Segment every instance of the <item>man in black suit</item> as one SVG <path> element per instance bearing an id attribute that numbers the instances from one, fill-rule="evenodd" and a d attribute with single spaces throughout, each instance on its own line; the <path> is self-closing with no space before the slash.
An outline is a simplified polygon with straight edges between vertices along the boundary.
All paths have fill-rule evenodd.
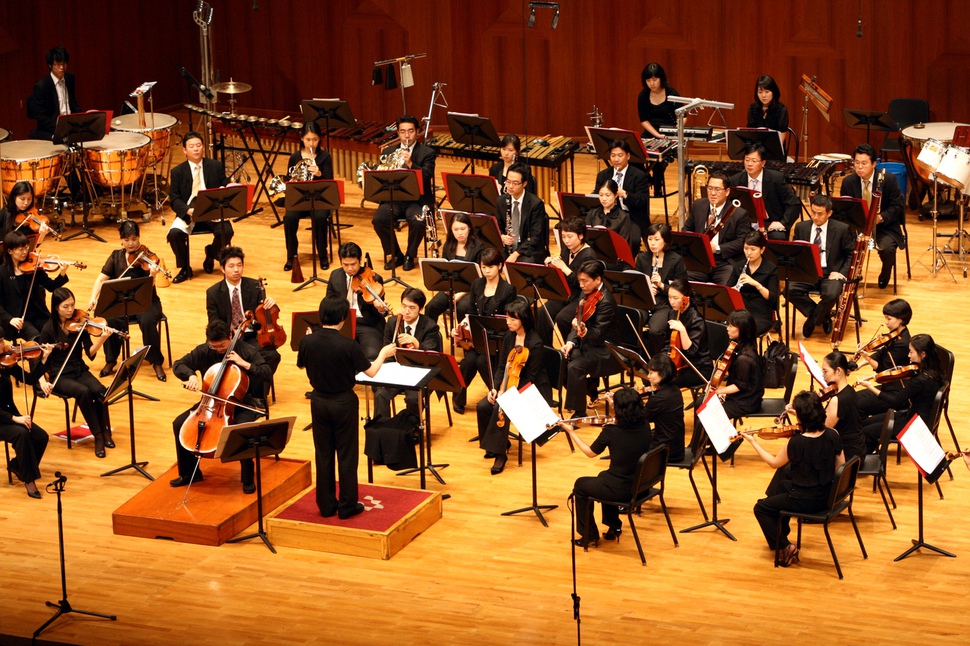
<path id="1" fill-rule="evenodd" d="M 506 193 L 500 196 L 497 203 L 496 216 L 509 262 L 543 263 L 549 255 L 549 222 L 543 201 L 535 194 L 526 190 L 527 183 L 532 180 L 528 169 L 524 164 L 517 162 L 510 167 L 506 177 Z M 507 235 L 510 225 L 511 218 L 511 235 Z"/>
<path id="2" fill-rule="evenodd" d="M 353 292 L 349 289 L 352 278 L 362 270 L 363 252 L 357 243 L 347 242 L 339 246 L 338 253 L 341 267 L 332 271 L 328 281 L 326 296 L 337 296 L 349 302 L 351 308 L 356 311 L 355 337 L 361 346 L 368 361 L 374 362 L 383 344 L 386 310 L 382 312 L 374 304 L 365 300 L 360 294 Z M 375 273 L 374 277 L 378 283 L 383 283 L 381 276 Z"/>
<path id="3" fill-rule="evenodd" d="M 176 216 L 168 232 L 167 239 L 172 249 L 179 271 L 172 282 L 181 283 L 193 276 L 189 256 L 189 234 L 194 231 L 213 232 L 213 243 L 205 247 L 204 270 L 208 273 L 214 272 L 214 261 L 220 249 L 231 244 L 233 233 L 232 224 L 228 220 L 222 223 L 214 221 L 194 223 L 192 219 L 194 209 L 192 205 L 199 191 L 225 186 L 228 182 L 223 164 L 213 159 L 204 158 L 205 148 L 202 137 L 198 132 L 190 131 L 183 137 L 182 144 L 187 160 L 171 170 L 170 192 L 171 204 Z"/>
<path id="4" fill-rule="evenodd" d="M 596 182 L 592 193 L 598 193 L 600 189 L 607 180 L 612 179 L 617 183 L 619 189 L 618 196 L 621 208 L 629 213 L 631 219 L 637 226 L 642 236 L 650 224 L 649 178 L 643 171 L 629 165 L 632 152 L 628 143 L 623 140 L 616 140 L 610 143 L 609 161 L 611 167 L 599 172 L 596 177 Z"/>
<path id="5" fill-rule="evenodd" d="M 27 100 L 28 118 L 37 120 L 37 126 L 30 134 L 30 138 L 51 141 L 53 137 L 59 115 L 81 112 L 75 94 L 75 76 L 67 71 L 69 53 L 62 47 L 54 47 L 47 52 L 46 62 L 51 74 L 46 75 L 35 84 L 32 95 Z"/>
<path id="6" fill-rule="evenodd" d="M 381 202 L 372 220 L 374 229 L 381 241 L 386 263 L 383 269 L 390 270 L 403 264 L 403 270 L 408 271 L 413 269 L 419 246 L 425 235 L 426 225 L 421 218 L 423 206 L 434 209 L 434 180 L 436 152 L 427 145 L 417 142 L 419 123 L 414 116 L 403 116 L 396 121 L 400 143 L 385 153 L 390 154 L 399 149 L 408 149 L 404 156 L 403 168 L 422 171 L 423 195 L 416 201 Z M 394 230 L 396 221 L 403 216 L 408 222 L 408 238 L 406 255 L 402 255 Z"/>
<path id="7" fill-rule="evenodd" d="M 801 201 L 790 186 L 786 184 L 784 176 L 781 172 L 765 168 L 767 152 L 760 143 L 751 142 L 745 147 L 744 164 L 745 170 L 730 178 L 733 186 L 745 186 L 761 193 L 768 217 L 764 224 L 769 239 L 787 240 L 792 226 L 799 216 L 802 206 Z"/>
<path id="8" fill-rule="evenodd" d="M 268 296 L 261 300 L 262 292 L 258 280 L 243 276 L 245 254 L 241 248 L 232 246 L 222 249 L 219 260 L 225 278 L 207 289 L 206 294 L 206 310 L 209 324 L 216 320 L 224 321 L 233 332 L 244 319 L 246 312 L 255 312 L 257 306 L 262 303 L 267 310 L 276 304 L 274 300 Z M 249 327 L 244 333 L 240 340 L 256 347 L 264 362 L 270 366 L 271 374 L 275 375 L 281 359 L 278 350 L 271 344 L 267 347 L 261 347 L 257 340 L 257 327 Z M 259 402 L 259 407 L 264 407 L 270 379 L 263 380 L 253 377 L 256 382 L 251 389 L 255 396 L 264 400 Z"/>
<path id="9" fill-rule="evenodd" d="M 693 202 L 689 219 L 685 220 L 683 231 L 703 233 L 712 228 L 720 227 L 717 234 L 710 238 L 716 264 L 710 273 L 688 271 L 690 280 L 725 285 L 733 270 L 735 264 L 744 261 L 743 245 L 746 235 L 751 232 L 750 216 L 744 209 L 738 208 L 732 213 L 726 213 L 728 207 L 728 197 L 731 185 L 727 175 L 720 171 L 715 171 L 710 174 L 707 185 L 707 197 Z"/>
<path id="10" fill-rule="evenodd" d="M 408 288 L 402 293 L 400 312 L 402 320 L 396 339 L 394 333 L 397 326 L 397 317 L 392 317 L 387 320 L 383 338 L 384 345 L 395 344 L 399 347 L 410 347 L 421 350 L 441 352 L 443 347 L 442 337 L 437 323 L 430 318 L 421 314 L 426 302 L 426 296 L 420 289 Z M 379 387 L 374 389 L 375 414 L 390 419 L 390 401 L 401 392 L 405 392 L 405 400 L 407 409 L 420 416 L 418 405 L 419 401 L 418 392 L 414 390 L 403 391 L 396 388 Z"/>
<path id="11" fill-rule="evenodd" d="M 805 339 L 811 336 L 816 325 L 821 323 L 826 333 L 831 332 L 831 320 L 829 315 L 843 288 L 848 275 L 855 243 L 855 238 L 849 226 L 844 223 L 830 219 L 832 212 L 832 200 L 825 194 L 815 194 L 811 201 L 811 221 L 799 222 L 795 227 L 794 240 L 808 241 L 820 247 L 822 278 L 816 283 L 791 282 L 790 291 L 791 302 L 806 318 L 803 329 Z M 818 289 L 821 298 L 817 304 L 807 295 L 810 289 Z"/>
<path id="12" fill-rule="evenodd" d="M 895 176 L 888 172 L 883 175 L 880 211 L 876 216 L 874 235 L 877 250 L 882 263 L 882 268 L 878 277 L 878 285 L 880 289 L 886 288 L 896 261 L 896 249 L 905 249 L 906 242 L 902 230 L 902 225 L 905 221 L 905 212 L 904 197 Z M 854 163 L 855 173 L 846 177 L 843 181 L 840 192 L 842 196 L 861 198 L 871 205 L 873 192 L 878 189 L 878 181 L 875 175 L 876 151 L 870 144 L 862 144 L 854 150 Z"/>

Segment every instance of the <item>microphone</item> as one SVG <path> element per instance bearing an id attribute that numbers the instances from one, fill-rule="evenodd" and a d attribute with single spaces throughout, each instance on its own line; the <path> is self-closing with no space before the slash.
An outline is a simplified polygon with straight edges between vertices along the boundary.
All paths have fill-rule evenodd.
<path id="1" fill-rule="evenodd" d="M 863 38 L 862 23 L 862 17 L 860 13 L 858 20 L 857 27 L 857 32 L 856 36 L 859 38 Z"/>
<path id="2" fill-rule="evenodd" d="M 66 483 L 67 479 L 67 477 L 61 474 L 62 473 L 58 471 L 56 472 L 55 473 L 55 480 L 52 484 L 62 483 Z"/>

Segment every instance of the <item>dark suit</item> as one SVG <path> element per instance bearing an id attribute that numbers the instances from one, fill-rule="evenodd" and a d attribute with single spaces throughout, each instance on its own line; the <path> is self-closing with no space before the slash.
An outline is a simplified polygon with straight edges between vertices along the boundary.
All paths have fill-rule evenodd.
<path id="1" fill-rule="evenodd" d="M 905 249 L 906 245 L 901 226 L 905 223 L 905 211 L 904 198 L 895 175 L 886 171 L 883 182 L 880 209 L 883 221 L 875 225 L 874 235 L 882 265 L 879 280 L 887 283 L 896 258 L 896 250 L 900 248 Z M 854 173 L 844 179 L 839 193 L 843 196 L 862 198 L 863 194 L 861 178 Z M 875 183 L 877 174 L 875 172 L 870 180 Z"/>
<path id="2" fill-rule="evenodd" d="M 434 180 L 436 151 L 423 143 L 416 143 L 411 153 L 411 168 L 422 172 L 424 194 L 416 201 L 382 202 L 376 211 L 372 221 L 374 229 L 381 241 L 385 258 L 392 255 L 397 257 L 402 255 L 394 230 L 395 221 L 404 217 L 408 224 L 408 240 L 406 254 L 414 259 L 417 255 L 419 246 L 425 235 L 426 226 L 423 220 L 418 219 L 421 214 L 423 205 L 434 209 Z M 398 149 L 399 145 L 387 150 L 387 155 Z"/>
<path id="3" fill-rule="evenodd" d="M 792 226 L 799 217 L 802 206 L 801 201 L 790 186 L 785 181 L 785 177 L 781 172 L 764 168 L 762 178 L 763 184 L 757 189 L 761 192 L 768 218 L 764 225 L 766 230 L 771 222 L 780 221 L 785 227 L 784 237 L 780 232 L 772 232 L 767 235 L 772 239 L 788 239 Z M 744 170 L 730 178 L 732 186 L 749 186 L 749 177 Z"/>
<path id="4" fill-rule="evenodd" d="M 523 193 L 520 217 L 520 227 L 517 244 L 513 251 L 519 251 L 518 262 L 541 263 L 549 256 L 549 221 L 543 201 L 536 195 L 527 191 Z M 512 198 L 508 193 L 500 196 L 497 204 L 496 215 L 500 232 L 504 235 L 508 229 L 508 219 Z"/>
<path id="5" fill-rule="evenodd" d="M 714 255 L 716 263 L 710 275 L 699 272 L 688 272 L 691 280 L 725 285 L 733 269 L 734 264 L 744 260 L 743 247 L 745 236 L 752 231 L 750 215 L 743 209 L 738 208 L 723 225 L 718 234 L 718 250 Z M 707 230 L 711 207 L 710 201 L 706 198 L 695 201 L 691 207 L 690 217 L 685 220 L 683 230 L 691 232 L 703 233 Z M 729 203 L 725 202 L 720 211 L 719 217 L 723 217 L 725 210 L 729 208 Z"/>
<path id="6" fill-rule="evenodd" d="M 615 343 L 619 340 L 618 312 L 616 302 L 612 294 L 604 283 L 601 287 L 603 295 L 591 317 L 585 321 L 587 334 L 581 339 L 574 328 L 565 341 L 574 345 L 569 355 L 567 367 L 567 390 L 564 407 L 581 416 L 585 415 L 587 394 L 595 394 L 596 378 L 618 372 L 620 368 L 609 350 L 605 345 L 607 341 Z M 595 378 L 590 381 L 588 377 Z"/>
<path id="7" fill-rule="evenodd" d="M 385 314 L 381 314 L 373 304 L 366 302 L 358 293 L 357 302 L 358 306 L 355 335 L 369 361 L 373 362 L 379 353 L 383 339 L 385 320 Z M 326 296 L 336 295 L 346 300 L 348 295 L 348 277 L 343 268 L 337 268 L 331 272 L 328 282 Z M 383 283 L 383 278 L 375 273 L 376 282 Z"/>
<path id="8" fill-rule="evenodd" d="M 174 167 L 171 172 L 170 193 L 171 205 L 176 217 L 186 224 L 191 224 L 192 220 L 187 211 L 193 206 L 189 201 L 192 191 L 193 178 L 190 163 L 186 161 Z M 196 223 L 193 232 L 213 232 L 213 243 L 205 247 L 206 259 L 215 258 L 219 249 L 230 244 L 233 236 L 233 226 L 228 220 L 221 224 L 215 221 Z M 176 266 L 180 269 L 191 267 L 189 256 L 189 234 L 182 230 L 173 226 L 166 236 L 176 258 Z M 225 186 L 228 182 L 223 163 L 203 157 L 202 164 L 202 174 L 206 190 Z"/>
<path id="9" fill-rule="evenodd" d="M 823 268 L 823 277 L 817 284 L 798 282 L 792 282 L 789 290 L 792 304 L 806 317 L 806 326 L 819 324 L 828 316 L 839 297 L 845 282 L 844 280 L 832 280 L 827 277 L 834 271 L 847 277 L 855 244 L 855 236 L 847 224 L 829 218 L 825 239 L 825 264 Z M 812 220 L 797 223 L 795 227 L 794 240 L 814 242 L 815 226 Z M 817 305 L 806 293 L 816 287 L 820 293 L 820 299 Z"/>
<path id="10" fill-rule="evenodd" d="M 329 266 L 327 251 L 327 235 L 331 211 L 324 209 L 318 209 L 312 213 L 312 225 L 318 257 L 321 261 L 321 266 Z M 283 218 L 284 234 L 286 248 L 287 260 L 292 261 L 298 252 L 298 233 L 301 219 L 311 216 L 311 211 L 287 211 Z M 318 149 L 314 162 L 321 172 L 320 177 L 312 177 L 310 181 L 334 179 L 332 158 L 326 150 Z M 291 154 L 288 163 L 288 168 L 295 166 L 303 160 L 301 149 Z"/>
<path id="11" fill-rule="evenodd" d="M 59 102 L 56 88 L 52 77 L 49 72 L 35 84 L 32 95 L 27 99 L 27 106 L 28 118 L 37 120 L 37 126 L 30 132 L 30 138 L 51 141 L 53 137 L 60 111 Z M 76 113 L 81 111 L 76 99 L 75 90 L 75 78 L 73 74 L 65 72 L 64 80 L 68 95 L 69 113 Z"/>
<path id="12" fill-rule="evenodd" d="M 627 192 L 627 197 L 622 200 L 622 204 L 629 212 L 631 220 L 637 225 L 642 236 L 650 224 L 650 210 L 649 179 L 646 173 L 635 167 L 629 165 L 623 170 L 622 184 L 619 188 Z M 597 174 L 593 193 L 597 193 L 606 181 L 614 178 L 617 170 L 610 166 Z"/>
<path id="13" fill-rule="evenodd" d="M 390 403 L 392 399 L 402 392 L 405 392 L 405 400 L 407 409 L 420 416 L 418 405 L 418 391 L 412 390 L 405 391 L 395 388 L 378 387 L 374 389 L 375 415 L 390 419 Z M 437 323 L 424 315 L 419 315 L 412 330 L 412 334 L 419 342 L 419 350 L 441 352 L 443 347 L 441 334 Z M 396 339 L 394 333 L 397 321 L 395 317 L 391 317 L 386 322 L 383 339 L 384 345 L 395 343 Z M 401 334 L 405 333 L 406 324 L 403 320 L 398 333 Z"/>
<path id="14" fill-rule="evenodd" d="M 504 194 L 506 177 L 503 173 L 504 167 L 504 162 L 500 160 L 491 165 L 488 170 L 488 175 L 494 178 L 499 185 L 499 192 Z M 526 178 L 527 181 L 526 186 L 526 190 L 534 194 L 537 194 L 536 182 L 531 173 L 531 168 Z"/>

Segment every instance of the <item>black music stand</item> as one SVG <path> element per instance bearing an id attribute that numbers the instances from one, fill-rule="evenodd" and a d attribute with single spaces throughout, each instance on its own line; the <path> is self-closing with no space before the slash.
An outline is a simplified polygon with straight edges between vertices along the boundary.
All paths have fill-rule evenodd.
<path id="1" fill-rule="evenodd" d="M 442 178 L 445 183 L 446 196 L 452 209 L 471 213 L 496 212 L 499 195 L 499 188 L 495 179 L 489 175 L 482 175 L 451 173 L 442 173 Z"/>
<path id="2" fill-rule="evenodd" d="M 604 273 L 604 279 L 609 285 L 618 305 L 629 307 L 640 310 L 648 311 L 653 309 L 655 305 L 655 299 L 650 289 L 648 276 L 640 271 L 635 270 L 613 271 L 607 269 Z"/>
<path id="3" fill-rule="evenodd" d="M 592 127 L 588 126 L 586 130 L 595 151 L 596 156 L 605 162 L 609 168 L 610 164 L 609 158 L 612 142 L 617 140 L 626 141 L 632 152 L 630 160 L 630 164 L 649 164 L 650 160 L 639 134 L 633 131 L 615 128 Z"/>
<path id="4" fill-rule="evenodd" d="M 785 283 L 784 293 L 785 297 L 785 345 L 790 346 L 790 329 L 791 325 L 790 308 L 790 283 L 794 281 L 816 284 L 822 278 L 822 270 L 820 260 L 820 252 L 818 246 L 806 241 L 786 241 L 766 240 L 767 258 L 778 266 L 779 280 L 784 279 Z"/>
<path id="5" fill-rule="evenodd" d="M 501 235 L 496 217 L 494 215 L 485 213 L 475 213 L 465 212 L 468 216 L 472 224 L 472 228 L 481 241 L 488 247 L 490 247 L 504 254 L 504 246 L 502 242 Z M 439 212 L 442 217 L 446 231 L 450 230 L 453 215 L 459 211 L 441 209 Z"/>
<path id="6" fill-rule="evenodd" d="M 291 321 L 290 344 L 291 349 L 295 352 L 299 350 L 300 340 L 309 333 L 322 327 L 317 310 L 309 311 L 293 312 Z M 354 340 L 356 331 L 356 311 L 351 307 L 347 318 L 339 331 L 343 337 Z"/>
<path id="7" fill-rule="evenodd" d="M 390 202 L 393 210 L 395 201 L 417 202 L 423 194 L 424 188 L 421 179 L 421 171 L 416 169 L 397 169 L 395 170 L 379 170 L 367 171 L 363 173 L 364 182 L 363 187 L 364 199 L 373 203 Z M 392 261 L 392 276 L 384 284 L 396 283 L 407 289 L 409 285 L 396 276 L 396 268 Z"/>
<path id="8" fill-rule="evenodd" d="M 716 265 L 711 244 L 711 238 L 703 233 L 680 231 L 671 232 L 671 241 L 670 250 L 678 254 L 683 258 L 687 271 L 694 271 L 709 275 Z"/>
<path id="9" fill-rule="evenodd" d="M 516 289 L 517 294 L 525 296 L 530 299 L 537 296 L 545 300 L 563 301 L 568 302 L 571 297 L 571 292 L 563 272 L 558 268 L 552 265 L 548 266 L 529 263 L 515 263 L 507 262 L 505 265 L 510 284 Z M 538 299 L 532 302 L 534 319 L 538 320 Z"/>
<path id="10" fill-rule="evenodd" d="M 788 159 L 781 139 L 781 132 L 765 128 L 745 128 L 728 130 L 726 134 L 728 157 L 733 160 L 743 160 L 747 144 L 754 142 L 759 143 L 765 148 L 767 156 L 765 161 L 779 161 L 784 162 Z"/>
<path id="11" fill-rule="evenodd" d="M 304 122 L 314 121 L 318 122 L 323 121 L 325 125 L 326 139 L 327 144 L 326 149 L 330 153 L 330 139 L 331 123 L 351 127 L 358 123 L 347 102 L 339 99 L 324 99 L 322 100 L 305 100 L 301 102 L 301 110 Z"/>
<path id="12" fill-rule="evenodd" d="M 481 355 L 486 354 L 494 357 L 500 351 L 505 334 L 508 328 L 505 316 L 489 316 L 469 315 L 469 326 L 475 352 Z"/>
<path id="13" fill-rule="evenodd" d="M 845 196 L 831 197 L 833 208 L 832 219 L 837 220 L 849 225 L 855 235 L 864 234 L 868 229 L 868 206 L 863 199 Z"/>
<path id="14" fill-rule="evenodd" d="M 647 361 L 639 353 L 634 350 L 606 341 L 605 345 L 610 351 L 618 363 L 629 376 L 631 387 L 634 383 L 635 377 L 639 377 L 645 381 L 648 380 L 648 373 Z"/>
<path id="15" fill-rule="evenodd" d="M 570 217 L 578 217 L 585 222 L 590 211 L 601 206 L 598 196 L 575 193 L 567 193 L 559 192 L 558 195 L 560 206 L 561 219 L 564 220 Z"/>
<path id="16" fill-rule="evenodd" d="M 587 226 L 585 241 L 594 251 L 598 259 L 609 265 L 614 265 L 620 261 L 630 267 L 634 266 L 635 262 L 628 242 L 613 230 L 603 226 Z"/>
<path id="17" fill-rule="evenodd" d="M 79 145 L 82 170 L 87 173 L 87 168 L 83 166 L 84 152 L 83 144 L 87 142 L 101 141 L 105 136 L 107 115 L 104 111 L 98 112 L 78 113 L 58 116 L 52 143 L 71 146 Z M 84 234 L 101 242 L 107 241 L 94 233 L 88 226 L 88 218 L 89 208 L 83 208 L 82 227 L 80 231 L 62 237 L 61 241 L 68 241 Z M 90 202 L 94 202 L 94 196 L 91 192 L 92 179 L 79 173 L 79 178 Z M 75 224 L 72 209 L 72 225 Z"/>
<path id="18" fill-rule="evenodd" d="M 123 359 L 130 357 L 130 331 L 129 316 L 146 313 L 151 307 L 154 290 L 153 278 L 149 276 L 140 278 L 123 278 L 105 281 L 102 285 L 98 300 L 94 312 L 95 316 L 107 319 L 116 318 L 124 318 L 124 332 L 129 335 L 123 338 Z M 113 398 L 105 397 L 105 401 L 109 406 L 125 395 L 127 391 L 122 391 Z M 161 401 L 157 398 L 134 390 L 133 394 L 152 401 Z"/>
<path id="19" fill-rule="evenodd" d="M 256 533 L 230 539 L 226 543 L 235 543 L 259 537 L 273 554 L 277 553 L 265 532 L 263 522 L 263 505 L 261 471 L 261 457 L 279 455 L 285 448 L 290 438 L 296 417 L 285 417 L 233 425 L 224 427 L 214 457 L 220 458 L 223 463 L 251 459 L 255 459 L 255 474 L 258 522 Z"/>
<path id="20" fill-rule="evenodd" d="M 315 282 L 327 283 L 328 281 L 318 276 L 317 269 L 317 256 L 321 251 L 317 249 L 315 227 L 315 219 L 312 214 L 317 210 L 330 210 L 333 218 L 332 212 L 340 210 L 341 200 L 339 186 L 336 180 L 316 180 L 305 182 L 289 182 L 286 186 L 284 207 L 287 212 L 292 211 L 300 213 L 307 212 L 311 213 L 311 244 L 312 276 L 292 290 L 299 291 Z"/>
<path id="21" fill-rule="evenodd" d="M 893 132 L 899 129 L 897 124 L 887 112 L 877 111 L 859 110 L 844 108 L 843 113 L 845 121 L 850 129 L 866 129 L 866 143 L 870 144 L 870 132 L 873 130 L 883 132 Z"/>
<path id="22" fill-rule="evenodd" d="M 138 393 L 132 390 L 132 384 L 144 359 L 148 352 L 150 346 L 143 346 L 137 350 L 135 354 L 123 361 L 105 395 L 106 400 L 112 397 L 116 399 L 126 394 L 128 399 L 130 450 L 131 460 L 128 464 L 101 474 L 102 477 L 114 475 L 132 468 L 151 481 L 155 479 L 143 468 L 149 463 L 145 461 L 138 462 L 136 456 L 135 432 L 133 402 L 133 396 Z M 110 418 L 107 425 L 110 429 Z"/>
<path id="23" fill-rule="evenodd" d="M 714 321 L 726 321 L 731 312 L 745 308 L 744 302 L 740 292 L 732 287 L 711 283 L 690 281 L 693 293 L 692 302 L 701 312 L 704 319 Z"/>
<path id="24" fill-rule="evenodd" d="M 429 291 L 448 291 L 452 321 L 456 323 L 455 301 L 454 297 L 456 292 L 471 292 L 472 283 L 482 276 L 480 266 L 476 263 L 467 261 L 421 258 L 419 262 L 419 270 L 421 274 L 425 289 Z"/>
<path id="25" fill-rule="evenodd" d="M 490 119 L 476 114 L 471 114 L 448 112 L 446 118 L 450 133 L 456 143 L 470 145 L 473 152 L 477 145 L 480 151 L 483 146 L 501 147 L 501 141 Z M 475 154 L 470 155 L 472 176 L 475 174 Z"/>
<path id="26" fill-rule="evenodd" d="M 227 239 L 226 230 L 226 221 L 244 216 L 247 211 L 247 187 L 241 186 L 223 187 L 199 191 L 193 205 L 192 221 L 197 222 L 218 221 L 221 239 L 225 243 Z"/>
<path id="27" fill-rule="evenodd" d="M 718 454 L 705 428 L 704 433 L 704 438 L 697 450 L 707 453 L 709 446 L 715 457 L 711 461 L 712 507 L 712 514 L 710 519 L 697 525 L 680 530 L 680 533 L 690 533 L 706 527 L 713 527 L 721 532 L 731 540 L 737 542 L 737 538 L 727 530 L 725 526 L 730 520 L 729 518 L 718 518 L 718 508 L 720 500 L 717 485 L 717 471 L 718 457 L 723 461 L 729 460 L 741 442 L 734 443 L 722 454 Z M 694 424 L 702 424 L 695 411 Z M 708 397 L 717 396 L 709 393 Z"/>

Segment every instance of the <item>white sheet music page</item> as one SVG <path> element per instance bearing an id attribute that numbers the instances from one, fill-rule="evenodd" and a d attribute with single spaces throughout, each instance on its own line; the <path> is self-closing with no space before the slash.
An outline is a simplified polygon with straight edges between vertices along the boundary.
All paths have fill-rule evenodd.
<path id="1" fill-rule="evenodd" d="M 898 433 L 897 438 L 924 477 L 933 473 L 946 458 L 946 454 L 926 424 L 918 414 L 914 414 L 913 419 Z"/>
<path id="2" fill-rule="evenodd" d="M 828 386 L 821 370 L 820 366 L 807 350 L 801 341 L 799 343 L 799 355 L 801 360 L 808 370 L 813 379 L 822 387 Z"/>
<path id="3" fill-rule="evenodd" d="M 697 410 L 697 414 L 707 434 L 711 440 L 718 454 L 724 453 L 732 444 L 732 439 L 738 435 L 719 398 L 711 392 Z"/>
<path id="4" fill-rule="evenodd" d="M 531 443 L 547 430 L 547 425 L 555 424 L 559 419 L 555 412 L 551 409 L 537 388 L 533 384 L 529 384 L 521 390 L 511 388 L 497 397 L 497 402 L 506 416 L 526 442 Z"/>
<path id="5" fill-rule="evenodd" d="M 394 362 L 389 363 L 385 362 L 381 366 L 377 373 L 373 378 L 368 376 L 363 372 L 356 374 L 356 382 L 361 383 L 375 382 L 395 385 L 403 387 L 413 387 L 418 383 L 430 372 L 430 368 L 417 367 L 407 366 Z"/>

